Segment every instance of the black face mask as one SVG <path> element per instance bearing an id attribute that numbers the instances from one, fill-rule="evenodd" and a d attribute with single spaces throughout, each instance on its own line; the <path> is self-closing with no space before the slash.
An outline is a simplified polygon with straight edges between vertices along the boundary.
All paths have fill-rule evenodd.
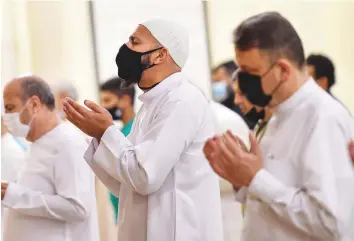
<path id="1" fill-rule="evenodd" d="M 249 121 L 254 122 L 252 123 L 256 123 L 260 120 L 263 120 L 265 116 L 265 112 L 264 109 L 259 112 L 258 113 L 255 107 L 253 107 L 250 111 L 245 114 L 245 118 Z"/>
<path id="2" fill-rule="evenodd" d="M 143 90 L 147 90 L 155 87 L 158 83 L 154 84 L 153 86 L 147 87 L 141 87 L 139 84 L 143 71 L 152 67 L 156 65 L 154 64 L 146 63 L 142 63 L 142 56 L 149 54 L 164 47 L 154 49 L 149 51 L 143 52 L 137 52 L 132 50 L 124 43 L 119 50 L 116 57 L 116 64 L 118 68 L 118 76 L 125 81 L 125 85 L 127 86 L 138 83 L 139 88 Z"/>
<path id="3" fill-rule="evenodd" d="M 113 120 L 118 121 L 118 120 L 122 120 L 122 114 L 123 114 L 122 110 L 116 107 L 111 108 L 107 109 L 107 110 L 111 115 L 113 119 Z"/>
<path id="4" fill-rule="evenodd" d="M 282 83 L 282 81 L 276 86 L 270 95 L 265 94 L 263 90 L 261 82 L 261 78 L 268 74 L 270 70 L 275 66 L 273 64 L 266 73 L 261 76 L 259 75 L 253 75 L 246 72 L 238 72 L 238 81 L 239 87 L 241 91 L 250 102 L 255 105 L 262 107 L 266 107 L 270 102 L 272 98 L 272 96 L 278 89 Z"/>

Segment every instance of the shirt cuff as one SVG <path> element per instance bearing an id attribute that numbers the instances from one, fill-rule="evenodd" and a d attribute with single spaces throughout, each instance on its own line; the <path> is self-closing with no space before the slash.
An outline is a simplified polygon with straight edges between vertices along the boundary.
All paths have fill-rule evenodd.
<path id="1" fill-rule="evenodd" d="M 123 135 L 118 127 L 114 126 L 110 126 L 105 132 L 101 139 L 101 140 L 94 154 L 93 153 L 93 158 L 94 162 L 109 173 L 111 174 L 115 173 L 116 163 L 121 157 L 128 149 L 131 145 L 128 139 Z"/>
<path id="2" fill-rule="evenodd" d="M 240 202 L 241 203 L 245 203 L 247 198 L 248 189 L 246 187 L 242 187 L 237 191 L 235 191 L 235 197 L 236 201 Z"/>
<path id="3" fill-rule="evenodd" d="M 89 146 L 84 155 L 84 159 L 87 160 L 85 161 L 91 163 L 93 161 L 93 157 L 96 151 L 99 144 L 96 138 L 93 138 L 91 141 L 91 142 Z"/>
<path id="4" fill-rule="evenodd" d="M 18 202 L 21 197 L 22 189 L 18 184 L 14 183 L 9 183 L 6 191 L 4 199 L 2 200 L 2 204 L 3 204 L 7 207 L 11 208 L 12 207 Z"/>
<path id="5" fill-rule="evenodd" d="M 279 195 L 279 194 L 284 192 L 286 188 L 286 186 L 277 179 L 270 173 L 266 170 L 265 169 L 261 169 L 255 176 L 251 182 L 248 188 L 249 193 L 252 195 L 257 197 L 263 201 L 269 204 L 273 202 Z"/>
<path id="6" fill-rule="evenodd" d="M 100 142 L 94 155 L 94 160 L 96 160 L 96 156 L 101 156 L 102 153 L 104 157 L 106 155 L 108 154 L 105 153 L 107 149 L 116 157 L 118 157 L 121 155 L 122 151 L 129 143 L 128 139 L 123 135 L 120 129 L 113 125 L 108 128 L 107 129 L 102 137 Z"/>

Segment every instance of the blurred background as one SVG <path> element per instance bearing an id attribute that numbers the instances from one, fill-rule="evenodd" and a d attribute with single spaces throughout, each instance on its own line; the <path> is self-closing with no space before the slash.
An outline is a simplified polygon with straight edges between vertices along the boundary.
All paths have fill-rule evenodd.
<path id="1" fill-rule="evenodd" d="M 333 94 L 354 114 L 354 70 L 353 66 L 354 46 L 354 34 L 352 30 L 354 22 L 354 2 L 337 0 L 323 1 L 287 0 L 289 1 L 217 0 L 210 1 L 188 0 L 173 1 L 169 0 L 136 0 L 132 1 L 114 0 L 86 1 L 75 0 L 69 1 L 19 1 L 1 0 L 1 83 L 2 87 L 15 76 L 29 72 L 37 74 L 53 85 L 63 80 L 72 82 L 77 87 L 80 104 L 85 98 L 99 102 L 99 86 L 108 79 L 117 75 L 117 70 L 114 60 L 119 47 L 128 40 L 128 36 L 140 22 L 154 16 L 168 17 L 188 27 L 191 39 L 191 54 L 184 70 L 208 98 L 212 99 L 212 78 L 217 66 L 234 58 L 232 39 L 232 31 L 241 21 L 250 16 L 265 11 L 277 11 L 289 19 L 298 32 L 303 42 L 307 56 L 312 53 L 322 54 L 330 58 L 335 66 L 336 83 L 333 89 Z M 222 191 L 224 214 L 225 240 L 235 241 L 239 239 L 242 222 L 240 207 L 233 199 L 231 187 L 224 183 Z M 97 188 L 97 192 L 107 196 L 98 201 L 100 212 L 100 224 L 102 241 L 116 240 L 115 226 L 111 214 L 112 210 L 108 202 L 108 194 L 102 185 Z M 141 105 L 137 99 L 135 106 L 136 111 Z"/>

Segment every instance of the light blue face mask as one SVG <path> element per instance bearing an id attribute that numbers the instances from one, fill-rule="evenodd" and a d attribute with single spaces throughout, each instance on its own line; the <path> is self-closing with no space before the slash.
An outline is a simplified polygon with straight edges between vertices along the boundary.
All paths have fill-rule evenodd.
<path id="1" fill-rule="evenodd" d="M 217 102 L 221 102 L 225 100 L 227 98 L 228 94 L 228 86 L 226 81 L 220 81 L 212 83 L 212 91 L 213 99 Z"/>

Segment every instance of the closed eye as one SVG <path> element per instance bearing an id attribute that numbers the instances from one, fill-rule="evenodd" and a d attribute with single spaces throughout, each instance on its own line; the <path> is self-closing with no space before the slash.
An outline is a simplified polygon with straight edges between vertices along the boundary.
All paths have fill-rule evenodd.
<path id="1" fill-rule="evenodd" d="M 6 104 L 5 109 L 7 112 L 11 112 L 14 108 L 14 106 L 8 105 L 7 106 Z"/>

